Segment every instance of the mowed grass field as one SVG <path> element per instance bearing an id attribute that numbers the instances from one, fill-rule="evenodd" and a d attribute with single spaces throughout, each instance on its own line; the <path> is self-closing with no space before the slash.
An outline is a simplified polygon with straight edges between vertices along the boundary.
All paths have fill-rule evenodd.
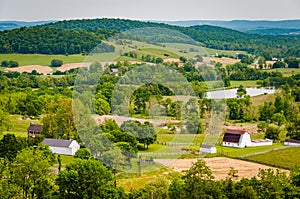
<path id="1" fill-rule="evenodd" d="M 269 94 L 267 95 L 261 95 L 253 97 L 250 98 L 252 103 L 252 106 L 255 106 L 264 105 L 265 101 L 266 102 L 274 101 L 275 99 L 275 94 Z"/>
<path id="2" fill-rule="evenodd" d="M 247 157 L 246 159 L 258 162 L 265 164 L 270 164 L 276 166 L 276 165 L 279 166 L 290 168 L 294 167 L 296 164 L 299 165 L 300 165 L 300 148 L 294 147 L 290 148 L 287 148 L 262 154 L 251 156 Z"/>
<path id="3" fill-rule="evenodd" d="M 256 87 L 260 86 L 258 85 L 256 80 L 250 80 L 246 81 L 230 81 L 231 87 L 233 88 L 237 88 L 241 85 L 245 88 L 252 87 Z"/>
<path id="4" fill-rule="evenodd" d="M 4 133 L 0 134 L 0 139 L 2 139 L 3 135 L 8 134 L 14 134 L 19 137 L 27 137 L 27 129 L 30 125 L 30 123 L 40 124 L 40 121 L 38 120 L 21 120 L 22 116 L 18 115 L 10 115 L 9 118 L 11 122 L 10 121 L 10 126 L 8 130 L 3 132 Z"/>
<path id="5" fill-rule="evenodd" d="M 300 69 L 298 68 L 299 69 L 295 68 L 280 68 L 278 69 L 272 69 L 269 71 L 275 71 L 273 72 L 277 71 L 275 72 L 280 72 L 282 73 L 284 77 L 292 76 L 293 75 L 300 74 Z"/>
<path id="6" fill-rule="evenodd" d="M 3 60 L 10 61 L 10 60 L 17 61 L 19 64 L 19 66 L 32 65 L 36 65 L 49 66 L 51 62 L 53 59 L 57 59 L 61 60 L 65 63 L 74 63 L 83 62 L 85 58 L 86 57 L 80 54 L 66 56 L 64 55 L 51 55 L 31 54 L 0 54 L 0 62 L 5 61 Z"/>
<path id="7" fill-rule="evenodd" d="M 225 155 L 229 157 L 236 157 L 243 156 L 256 153 L 262 152 L 270 150 L 277 148 L 283 147 L 283 144 L 281 143 L 273 143 L 273 145 L 269 146 L 250 147 L 244 148 L 236 148 L 228 147 L 216 146 L 218 154 L 219 153 Z"/>

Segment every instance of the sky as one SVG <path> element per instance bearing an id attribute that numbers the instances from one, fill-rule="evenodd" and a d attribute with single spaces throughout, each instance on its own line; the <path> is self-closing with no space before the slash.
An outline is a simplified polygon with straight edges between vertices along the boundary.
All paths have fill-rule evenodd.
<path id="1" fill-rule="evenodd" d="M 190 20 L 233 20 L 237 19 L 260 20 L 275 20 L 300 19 L 300 0 L 0 0 L 0 21 L 8 20 L 29 21 L 57 20 L 68 19 L 97 18 L 121 18 L 141 20 L 159 20 L 163 21 Z"/>

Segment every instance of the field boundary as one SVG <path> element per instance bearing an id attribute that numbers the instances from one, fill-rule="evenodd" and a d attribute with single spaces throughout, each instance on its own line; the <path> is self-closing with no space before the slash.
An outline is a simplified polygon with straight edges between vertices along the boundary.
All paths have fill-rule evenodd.
<path id="1" fill-rule="evenodd" d="M 271 149 L 263 151 L 250 154 L 248 154 L 241 156 L 236 157 L 238 158 L 244 158 L 252 156 L 259 155 L 275 151 L 280 150 L 287 148 L 289 148 L 289 146 L 282 146 L 282 147 Z"/>

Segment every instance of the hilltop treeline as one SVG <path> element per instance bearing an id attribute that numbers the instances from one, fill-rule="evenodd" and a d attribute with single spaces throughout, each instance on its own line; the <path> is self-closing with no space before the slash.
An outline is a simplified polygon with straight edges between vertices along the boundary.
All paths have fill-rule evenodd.
<path id="1" fill-rule="evenodd" d="M 85 31 L 80 31 L 57 29 L 52 28 L 48 27 L 36 28 L 27 28 L 23 27 L 23 28 L 0 32 L 0 53 L 13 53 L 32 54 L 36 53 L 43 54 L 79 54 L 85 52 L 89 52 L 101 43 L 99 50 L 101 52 L 114 52 L 114 47 L 100 42 L 104 39 L 110 34 L 109 32 L 101 31 L 100 30 L 96 31 L 97 34 Z"/>
<path id="2" fill-rule="evenodd" d="M 300 37 L 280 36 L 265 36 L 248 34 L 224 28 L 209 26 L 180 27 L 157 23 L 136 21 L 121 19 L 84 19 L 78 20 L 60 21 L 30 28 L 23 28 L 0 32 L 0 53 L 30 53 L 53 54 L 73 54 L 87 52 L 96 47 L 102 40 L 120 32 L 141 28 L 146 28 L 151 27 L 168 29 L 176 31 L 181 34 L 183 33 L 206 47 L 223 50 L 241 50 L 249 53 L 261 55 L 269 55 L 272 57 L 285 57 L 289 56 L 300 57 L 300 51 L 298 47 L 300 44 Z M 170 32 L 162 30 L 160 33 L 158 28 L 154 34 L 147 34 L 137 35 L 138 39 L 143 39 L 146 41 L 164 42 L 177 41 L 179 37 L 169 36 Z M 103 45 L 103 52 L 111 52 L 113 48 Z"/>
<path id="3" fill-rule="evenodd" d="M 300 50 L 298 46 L 300 45 L 300 37 L 280 36 L 267 36 L 249 34 L 229 29 L 205 25 L 203 26 L 181 27 L 149 22 L 145 22 L 122 19 L 86 19 L 84 20 L 77 20 L 63 21 L 42 25 L 42 27 L 63 28 L 61 29 L 81 30 L 92 31 L 97 28 L 118 31 L 125 31 L 140 28 L 152 27 L 159 28 L 164 28 L 174 30 L 184 34 L 201 43 L 206 47 L 223 50 L 241 50 L 261 55 L 266 54 L 270 54 L 274 57 L 282 57 L 291 56 L 300 57 Z M 170 36 L 166 35 L 164 36 L 167 38 Z M 144 39 L 149 40 L 149 37 Z M 155 35 L 159 35 L 156 32 Z"/>

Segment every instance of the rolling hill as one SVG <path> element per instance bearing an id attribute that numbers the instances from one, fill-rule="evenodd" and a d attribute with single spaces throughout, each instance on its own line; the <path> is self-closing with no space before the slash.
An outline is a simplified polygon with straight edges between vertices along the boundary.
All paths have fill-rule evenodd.
<path id="1" fill-rule="evenodd" d="M 300 37 L 278 36 L 267 36 L 249 34 L 230 29 L 206 25 L 187 27 L 173 26 L 165 24 L 121 19 L 85 19 L 81 20 L 68 20 L 55 22 L 41 25 L 26 29 L 31 31 L 22 31 L 22 29 L 0 32 L 0 52 L 5 53 L 24 53 L 21 49 L 28 47 L 24 44 L 32 45 L 32 36 L 26 34 L 31 34 L 35 31 L 35 37 L 34 42 L 52 45 L 65 46 L 63 45 L 76 46 L 82 52 L 86 52 L 87 49 L 92 49 L 96 46 L 96 42 L 100 43 L 105 39 L 124 31 L 128 31 L 120 37 L 153 43 L 180 42 L 184 42 L 188 43 L 195 42 L 199 42 L 202 46 L 222 50 L 238 50 L 260 55 L 267 53 L 275 57 L 284 57 L 289 56 L 300 57 Z M 96 38 L 95 42 L 90 43 L 85 40 L 84 44 L 78 40 L 73 40 L 67 41 L 69 31 L 73 31 L 72 34 L 76 32 L 84 38 Z M 52 41 L 48 39 L 47 32 L 41 30 L 45 28 L 49 28 L 58 32 L 66 31 L 65 35 L 57 34 L 51 35 L 54 37 L 60 36 L 60 38 Z M 31 49 L 28 53 L 39 53 L 46 54 L 44 52 Z M 73 54 L 67 47 L 64 53 Z M 53 50 L 48 54 L 60 54 Z M 12 34 L 16 39 L 12 41 Z M 25 40 L 21 40 L 18 38 L 25 38 Z M 10 51 L 6 51 L 8 47 Z"/>

